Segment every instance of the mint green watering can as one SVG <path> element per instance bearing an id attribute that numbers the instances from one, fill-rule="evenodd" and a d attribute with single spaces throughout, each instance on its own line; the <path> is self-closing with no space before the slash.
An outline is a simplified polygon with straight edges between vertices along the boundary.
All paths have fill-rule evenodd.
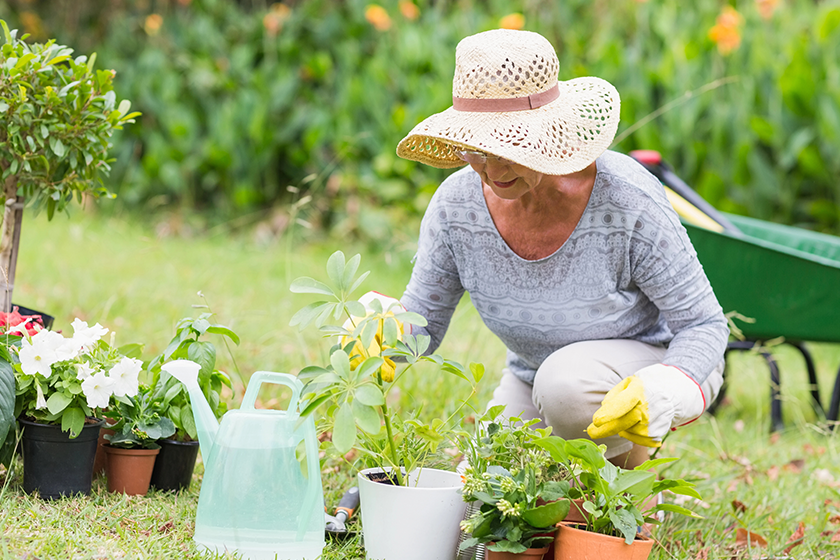
<path id="1" fill-rule="evenodd" d="M 205 469 L 196 516 L 194 541 L 217 553 L 234 552 L 249 560 L 315 560 L 321 555 L 324 545 L 324 515 L 317 440 L 313 417 L 301 421 L 297 407 L 303 384 L 290 374 L 257 371 L 252 375 L 240 408 L 227 412 L 219 424 L 198 384 L 199 365 L 189 360 L 176 360 L 161 367 L 184 384 L 189 393 Z M 254 409 L 254 404 L 262 383 L 280 384 L 291 388 L 293 395 L 286 411 Z M 302 440 L 306 455 L 306 473 L 302 471 L 294 452 Z"/>

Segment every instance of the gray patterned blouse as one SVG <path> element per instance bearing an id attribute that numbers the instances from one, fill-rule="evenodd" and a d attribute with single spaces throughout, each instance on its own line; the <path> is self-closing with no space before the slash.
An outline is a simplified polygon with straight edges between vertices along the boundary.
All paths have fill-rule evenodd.
<path id="1" fill-rule="evenodd" d="M 423 218 L 412 275 L 401 301 L 405 307 L 426 317 L 429 325 L 418 333 L 431 336 L 430 353 L 441 343 L 455 309 L 465 290 L 486 325 L 508 348 L 507 365 L 518 378 L 532 384 L 537 368 L 554 351 L 573 342 L 601 339 L 631 339 L 668 346 L 664 363 L 678 366 L 701 384 L 722 359 L 729 332 L 727 323 L 694 250 L 659 181 L 630 157 L 609 151 L 596 160 L 597 174 L 591 196 L 580 220 L 568 240 L 552 255 L 535 261 L 524 260 L 507 246 L 494 224 L 485 201 L 479 176 L 469 166 L 448 177 L 435 193 Z"/>

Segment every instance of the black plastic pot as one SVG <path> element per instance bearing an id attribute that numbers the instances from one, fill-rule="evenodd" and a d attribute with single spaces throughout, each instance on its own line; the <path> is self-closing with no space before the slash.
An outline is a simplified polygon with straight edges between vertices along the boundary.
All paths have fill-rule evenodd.
<path id="1" fill-rule="evenodd" d="M 23 431 L 22 442 L 22 450 L 24 470 L 24 491 L 28 493 L 38 492 L 42 499 L 55 499 L 78 494 L 90 495 L 91 479 L 99 432 L 104 420 L 85 425 L 78 437 L 71 439 L 69 432 L 62 432 L 60 425 L 41 424 L 23 419 L 19 419 Z"/>
<path id="2" fill-rule="evenodd" d="M 20 314 L 24 316 L 39 315 L 41 318 L 43 326 L 47 329 L 51 329 L 54 321 L 54 317 L 45 313 L 35 310 L 17 305 L 17 304 L 12 303 L 12 309 L 17 307 Z"/>
<path id="3" fill-rule="evenodd" d="M 189 488 L 199 449 L 199 441 L 184 442 L 167 439 L 157 441 L 161 448 L 156 460 L 151 480 L 151 486 L 162 491 L 173 491 L 177 492 Z"/>

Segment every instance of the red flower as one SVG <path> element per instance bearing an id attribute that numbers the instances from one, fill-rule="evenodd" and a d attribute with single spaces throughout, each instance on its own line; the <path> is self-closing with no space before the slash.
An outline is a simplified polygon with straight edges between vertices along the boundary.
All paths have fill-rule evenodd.
<path id="1" fill-rule="evenodd" d="M 24 323 L 23 328 L 25 328 L 27 334 L 31 336 L 43 329 L 43 321 L 40 315 L 30 315 L 24 316 L 20 314 L 16 306 L 13 311 L 8 313 L 0 313 L 0 333 L 5 334 L 12 330 L 18 331 L 12 334 L 19 334 L 20 329 L 11 329 L 11 327 L 16 327 Z"/>

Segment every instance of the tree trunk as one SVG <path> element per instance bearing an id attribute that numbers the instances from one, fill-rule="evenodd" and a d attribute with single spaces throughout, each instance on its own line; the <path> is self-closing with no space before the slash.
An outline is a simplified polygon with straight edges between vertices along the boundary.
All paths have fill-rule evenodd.
<path id="1" fill-rule="evenodd" d="M 5 181 L 4 187 L 5 199 L 2 227 L 0 234 L 0 291 L 2 291 L 3 303 L 1 311 L 6 312 L 11 311 L 16 268 L 16 262 L 18 254 L 22 216 L 24 204 L 23 197 L 17 197 L 17 175 L 11 175 Z"/>

